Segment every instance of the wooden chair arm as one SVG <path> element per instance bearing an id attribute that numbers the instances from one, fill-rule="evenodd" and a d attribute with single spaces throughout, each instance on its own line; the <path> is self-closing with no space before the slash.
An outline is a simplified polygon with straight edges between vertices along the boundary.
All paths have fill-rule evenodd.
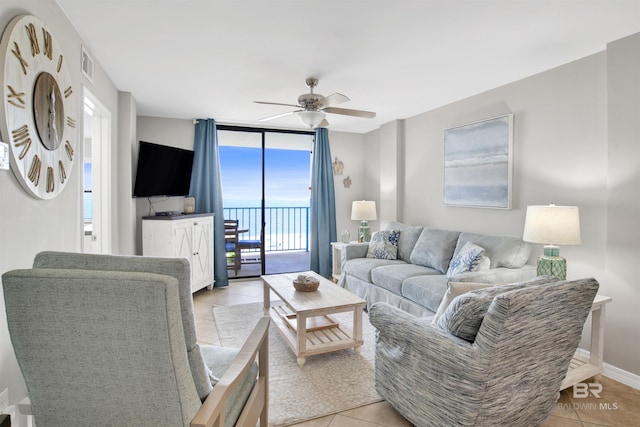
<path id="1" fill-rule="evenodd" d="M 267 427 L 268 393 L 268 330 L 271 318 L 264 316 L 258 322 L 233 361 L 213 389 L 191 422 L 191 427 L 223 427 L 226 414 L 226 406 L 228 398 L 248 372 L 258 355 L 259 372 L 257 381 L 238 420 L 236 426 L 245 427 L 255 427 L 259 417 L 261 427 Z"/>

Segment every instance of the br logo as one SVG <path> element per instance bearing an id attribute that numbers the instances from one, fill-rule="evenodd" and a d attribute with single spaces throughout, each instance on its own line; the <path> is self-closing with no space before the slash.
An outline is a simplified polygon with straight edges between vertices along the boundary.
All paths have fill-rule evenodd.
<path id="1" fill-rule="evenodd" d="M 590 394 L 596 398 L 600 398 L 600 394 L 602 391 L 602 384 L 596 383 L 578 383 L 573 386 L 573 398 L 588 398 Z"/>

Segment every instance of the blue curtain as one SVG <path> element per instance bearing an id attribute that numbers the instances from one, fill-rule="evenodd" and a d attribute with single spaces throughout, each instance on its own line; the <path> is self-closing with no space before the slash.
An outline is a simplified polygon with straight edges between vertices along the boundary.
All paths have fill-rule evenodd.
<path id="1" fill-rule="evenodd" d="M 228 286 L 228 278 L 226 262 L 223 203 L 220 166 L 216 122 L 212 119 L 198 119 L 195 126 L 194 149 L 194 160 L 191 180 L 190 195 L 195 198 L 195 205 L 196 213 L 214 213 L 214 255 L 215 287 Z"/>
<path id="2" fill-rule="evenodd" d="M 311 183 L 312 188 L 311 195 L 311 230 L 310 269 L 327 278 L 332 274 L 331 243 L 336 241 L 335 193 L 333 175 L 332 161 L 327 128 L 317 128 L 315 135 Z"/>

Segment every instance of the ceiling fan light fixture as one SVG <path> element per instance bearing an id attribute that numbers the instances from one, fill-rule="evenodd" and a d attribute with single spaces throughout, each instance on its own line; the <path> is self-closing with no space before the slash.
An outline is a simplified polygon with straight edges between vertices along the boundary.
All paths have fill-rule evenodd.
<path id="1" fill-rule="evenodd" d="M 318 111 L 302 111 L 298 113 L 301 120 L 311 128 L 317 127 L 325 118 L 325 113 Z"/>

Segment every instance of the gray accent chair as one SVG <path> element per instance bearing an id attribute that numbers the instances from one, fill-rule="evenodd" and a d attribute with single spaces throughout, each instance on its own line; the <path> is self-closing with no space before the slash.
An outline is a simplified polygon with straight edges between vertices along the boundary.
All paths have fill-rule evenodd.
<path id="1" fill-rule="evenodd" d="M 33 269 L 9 271 L 2 276 L 8 326 L 14 350 L 26 383 L 33 415 L 37 426 L 136 425 L 144 426 L 173 425 L 255 426 L 259 418 L 261 427 L 267 426 L 268 390 L 268 318 L 261 319 L 241 349 L 197 345 L 190 281 L 190 267 L 187 260 L 181 259 L 43 252 L 36 256 Z"/>
<path id="2" fill-rule="evenodd" d="M 532 282 L 491 288 L 467 293 L 455 298 L 435 326 L 430 317 L 418 318 L 385 303 L 375 304 L 370 310 L 370 321 L 378 330 L 375 359 L 375 384 L 377 392 L 408 420 L 417 426 L 534 426 L 544 422 L 554 409 L 561 385 L 580 340 L 583 327 L 599 285 L 595 279 L 545 283 L 540 278 Z M 447 320 L 457 317 L 452 311 L 463 310 L 462 299 L 477 307 L 468 311 L 480 327 L 472 342 L 456 337 L 447 328 Z M 486 307 L 479 322 L 477 306 Z"/>

